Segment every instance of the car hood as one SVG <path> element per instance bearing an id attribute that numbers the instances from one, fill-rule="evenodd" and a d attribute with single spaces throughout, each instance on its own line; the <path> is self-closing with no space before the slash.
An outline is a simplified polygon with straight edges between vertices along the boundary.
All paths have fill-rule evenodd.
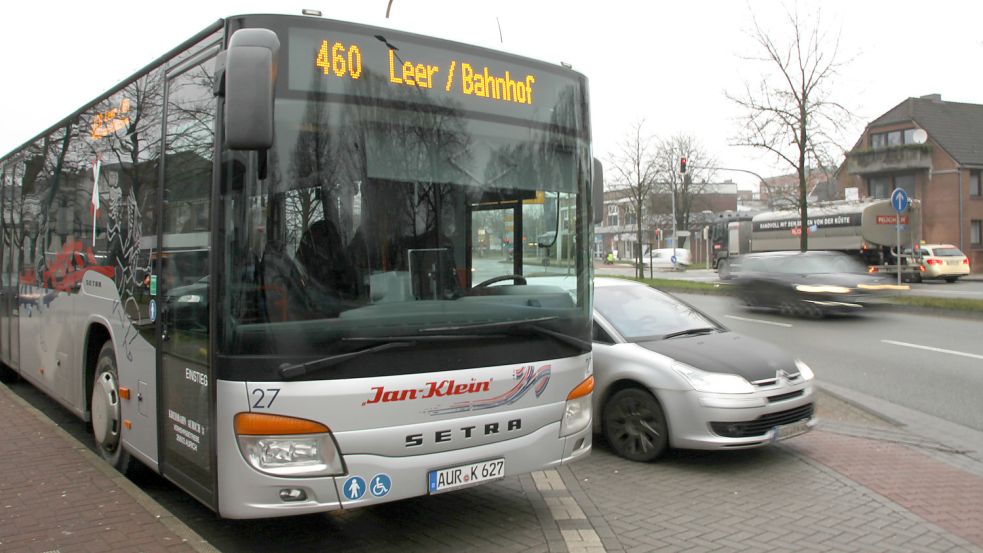
<path id="1" fill-rule="evenodd" d="M 696 336 L 637 342 L 642 347 L 704 371 L 739 375 L 751 382 L 773 378 L 780 369 L 792 375 L 799 372 L 794 363 L 794 359 L 785 351 L 771 344 L 751 337 L 728 331 Z"/>

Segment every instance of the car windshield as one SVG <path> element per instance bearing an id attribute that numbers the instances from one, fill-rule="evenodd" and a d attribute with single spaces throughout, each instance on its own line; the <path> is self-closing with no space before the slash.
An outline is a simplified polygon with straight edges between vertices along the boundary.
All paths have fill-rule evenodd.
<path id="1" fill-rule="evenodd" d="M 725 330 L 720 325 L 691 306 L 676 299 L 669 295 L 644 286 L 625 285 L 621 286 L 595 286 L 595 310 L 602 316 L 628 341 L 643 341 L 662 338 L 668 335 L 710 329 L 715 332 Z"/>
<path id="2" fill-rule="evenodd" d="M 958 256 L 960 257 L 964 255 L 958 248 L 952 247 L 939 247 L 934 249 L 934 255 L 939 257 L 954 256 Z"/>

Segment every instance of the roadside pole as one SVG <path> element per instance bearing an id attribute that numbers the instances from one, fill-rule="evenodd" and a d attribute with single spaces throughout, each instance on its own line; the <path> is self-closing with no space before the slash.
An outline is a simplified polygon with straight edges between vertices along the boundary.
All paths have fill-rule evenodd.
<path id="1" fill-rule="evenodd" d="M 909 199 L 905 190 L 901 188 L 895 188 L 891 195 L 891 203 L 896 212 L 896 248 L 895 252 L 896 258 L 897 280 L 898 287 L 901 283 L 901 220 L 903 212 L 909 207 Z M 914 243 L 912 247 L 914 251 Z"/>

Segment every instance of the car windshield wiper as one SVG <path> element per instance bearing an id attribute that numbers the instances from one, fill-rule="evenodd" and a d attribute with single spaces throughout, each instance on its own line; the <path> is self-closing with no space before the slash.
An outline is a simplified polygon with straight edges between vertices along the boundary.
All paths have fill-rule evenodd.
<path id="1" fill-rule="evenodd" d="M 314 371 L 330 367 L 360 356 L 384 351 L 397 348 L 412 346 L 416 344 L 410 339 L 405 340 L 389 341 L 382 344 L 347 353 L 334 355 L 302 363 L 292 364 L 284 364 L 279 367 L 278 371 L 281 377 L 289 379 L 299 377 Z"/>
<path id="2" fill-rule="evenodd" d="M 421 332 L 443 332 L 468 331 L 488 329 L 501 329 L 514 334 L 518 331 L 525 330 L 530 330 L 539 334 L 548 336 L 570 345 L 583 349 L 591 349 L 591 343 L 587 341 L 541 326 L 540 323 L 556 320 L 557 316 L 546 316 L 537 318 L 474 324 L 443 327 L 436 327 L 421 329 Z"/>
<path id="3" fill-rule="evenodd" d="M 706 334 L 718 331 L 718 328 L 708 327 L 698 327 L 670 333 L 663 335 L 662 338 L 666 339 L 683 336 L 688 336 Z"/>

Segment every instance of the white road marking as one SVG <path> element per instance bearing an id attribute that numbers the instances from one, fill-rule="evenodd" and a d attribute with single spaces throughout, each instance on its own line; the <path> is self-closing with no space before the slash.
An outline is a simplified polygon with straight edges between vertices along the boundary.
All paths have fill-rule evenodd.
<path id="1" fill-rule="evenodd" d="M 919 349 L 941 353 L 944 353 L 961 356 L 983 360 L 983 355 L 969 353 L 922 345 L 896 341 L 890 340 L 880 340 L 884 343 Z"/>
<path id="2" fill-rule="evenodd" d="M 783 327 L 788 328 L 794 327 L 793 325 L 788 323 L 783 323 L 764 320 L 758 319 L 748 318 L 731 315 L 725 315 L 725 317 L 737 320 L 748 322 L 770 325 Z"/>

